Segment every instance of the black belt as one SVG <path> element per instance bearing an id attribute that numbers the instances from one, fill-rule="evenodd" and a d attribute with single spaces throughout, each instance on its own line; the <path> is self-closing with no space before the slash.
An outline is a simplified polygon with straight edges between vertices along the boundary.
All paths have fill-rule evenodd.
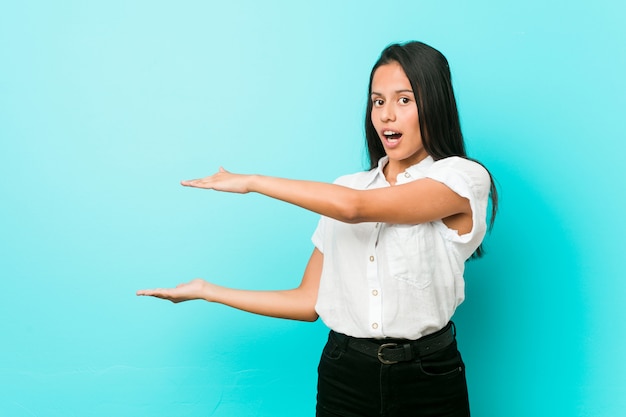
<path id="1" fill-rule="evenodd" d="M 337 341 L 342 342 L 347 342 L 347 346 L 352 349 L 372 357 L 376 358 L 382 363 L 388 365 L 406 361 L 410 361 L 423 356 L 434 353 L 452 344 L 455 339 L 455 332 L 453 323 L 451 321 L 447 326 L 437 332 L 413 341 L 388 339 L 366 339 L 350 337 L 340 333 L 332 332 Z"/>

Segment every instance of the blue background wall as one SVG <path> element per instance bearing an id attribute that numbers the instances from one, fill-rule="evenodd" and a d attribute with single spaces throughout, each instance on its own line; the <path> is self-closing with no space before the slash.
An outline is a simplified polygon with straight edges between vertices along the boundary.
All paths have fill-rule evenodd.
<path id="1" fill-rule="evenodd" d="M 325 181 L 364 168 L 362 122 L 369 71 L 380 51 L 390 42 L 419 39 L 439 48 L 450 60 L 469 152 L 489 166 L 501 186 L 501 215 L 487 243 L 488 257 L 467 266 L 467 300 L 455 316 L 468 373 L 474 415 L 482 417 L 575 416 L 618 416 L 626 407 L 626 365 L 622 358 L 626 341 L 622 301 L 626 292 L 624 249 L 626 198 L 624 190 L 626 35 L 622 22 L 625 6 L 619 1 L 582 2 L 533 0 L 509 2 L 341 1 L 292 2 L 286 1 L 53 1 L 23 1 L 0 5 L 0 289 L 0 416 L 313 416 L 317 360 L 327 332 L 322 323 L 308 324 L 264 318 L 197 301 L 178 305 L 134 296 L 138 288 L 174 285 L 198 276 L 226 285 L 259 289 L 286 288 L 297 285 L 312 247 L 309 239 L 317 220 L 316 215 L 254 195 L 222 195 L 179 187 L 178 180 L 207 175 L 221 166 L 237 171 Z"/>

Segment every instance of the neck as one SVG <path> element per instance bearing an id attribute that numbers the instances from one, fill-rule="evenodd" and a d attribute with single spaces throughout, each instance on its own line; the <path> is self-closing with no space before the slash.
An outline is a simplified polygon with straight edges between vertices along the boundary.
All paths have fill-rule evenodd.
<path id="1" fill-rule="evenodd" d="M 402 169 L 397 165 L 399 164 L 392 164 L 392 161 L 389 161 L 385 166 L 383 169 L 383 173 L 388 183 L 392 186 L 396 184 L 397 180 L 397 176 L 407 168 L 402 168 Z"/>
<path id="2" fill-rule="evenodd" d="M 386 179 L 389 184 L 394 185 L 397 181 L 397 176 L 403 172 L 411 166 L 415 165 L 424 159 L 429 155 L 425 155 L 417 160 L 395 160 L 389 159 L 387 163 L 383 168 L 383 173 Z"/>

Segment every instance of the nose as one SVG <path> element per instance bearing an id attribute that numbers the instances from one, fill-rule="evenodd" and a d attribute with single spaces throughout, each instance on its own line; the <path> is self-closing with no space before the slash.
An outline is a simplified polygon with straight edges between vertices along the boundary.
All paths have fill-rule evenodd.
<path id="1" fill-rule="evenodd" d="M 385 122 L 394 121 L 395 121 L 395 109 L 393 108 L 393 104 L 389 103 L 387 103 L 381 108 L 380 117 L 381 121 Z"/>

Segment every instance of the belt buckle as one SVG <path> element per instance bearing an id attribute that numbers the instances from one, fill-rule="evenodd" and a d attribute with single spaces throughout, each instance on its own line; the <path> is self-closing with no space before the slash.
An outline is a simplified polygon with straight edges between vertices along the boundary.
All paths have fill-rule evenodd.
<path id="1" fill-rule="evenodd" d="M 398 346 L 396 343 L 387 343 L 379 346 L 377 353 L 377 357 L 378 359 L 382 364 L 389 365 L 398 363 L 398 361 L 388 360 L 383 357 L 383 349 L 388 348 L 394 348 Z"/>

